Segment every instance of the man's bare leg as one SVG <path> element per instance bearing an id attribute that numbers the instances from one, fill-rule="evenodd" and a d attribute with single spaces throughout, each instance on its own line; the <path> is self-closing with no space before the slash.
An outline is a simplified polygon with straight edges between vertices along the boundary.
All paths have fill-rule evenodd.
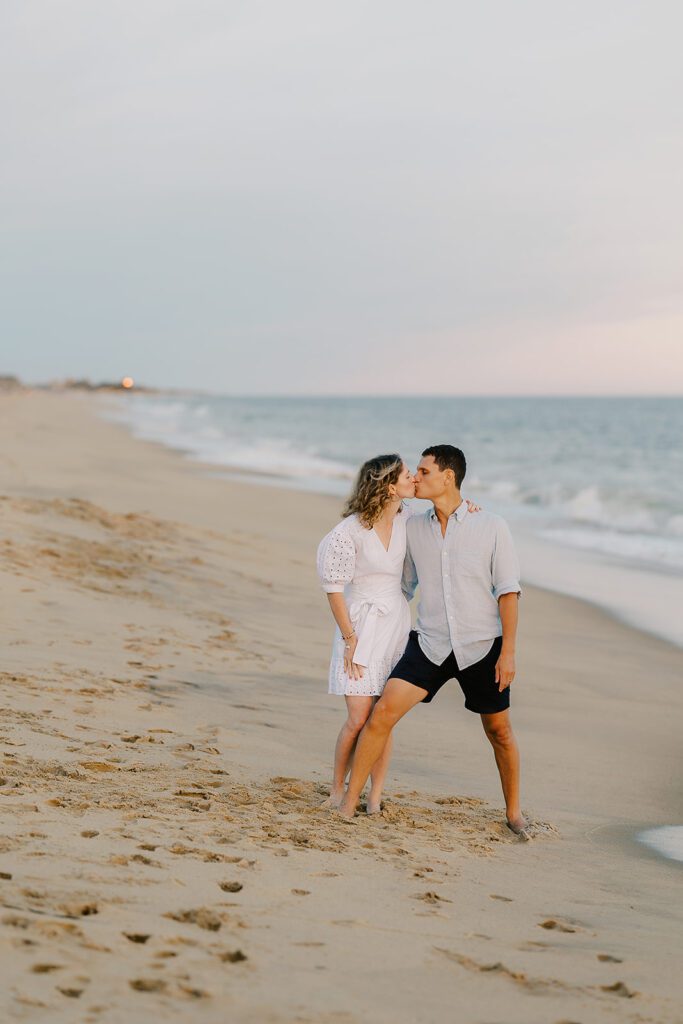
<path id="1" fill-rule="evenodd" d="M 520 803 L 520 759 L 518 747 L 511 725 L 509 711 L 505 710 L 497 713 L 481 715 L 482 725 L 492 746 L 501 781 L 506 808 L 506 815 L 509 827 L 518 834 L 528 826 L 521 812 Z"/>
<path id="2" fill-rule="evenodd" d="M 379 813 L 381 809 L 381 798 L 392 752 L 393 742 L 392 734 L 390 733 L 383 750 L 380 756 L 372 767 L 370 775 L 371 779 L 371 785 L 367 800 L 367 814 L 373 814 Z"/>
<path id="3" fill-rule="evenodd" d="M 350 818 L 354 815 L 360 795 L 373 766 L 380 756 L 395 724 L 413 707 L 427 695 L 427 691 L 401 679 L 392 678 L 387 682 L 382 696 L 375 706 L 371 715 L 359 736 L 354 755 L 351 774 L 346 794 L 339 808 L 340 812 L 346 817 Z"/>
<path id="4" fill-rule="evenodd" d="M 344 785 L 358 737 L 371 712 L 374 698 L 370 696 L 354 695 L 345 697 L 347 708 L 347 718 L 342 727 L 338 736 L 335 749 L 333 780 L 329 798 L 323 803 L 324 807 L 339 808 L 344 795 Z"/>

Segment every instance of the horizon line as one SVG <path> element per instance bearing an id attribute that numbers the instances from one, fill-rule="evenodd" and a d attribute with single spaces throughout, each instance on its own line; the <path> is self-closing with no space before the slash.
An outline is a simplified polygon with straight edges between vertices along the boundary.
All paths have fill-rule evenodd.
<path id="1" fill-rule="evenodd" d="M 683 399 L 683 392 L 618 392 L 610 393 L 548 392 L 514 393 L 492 392 L 463 393 L 429 392 L 420 393 L 402 392 L 381 393 L 363 392 L 340 392 L 336 393 L 322 392 L 227 392 L 188 387 L 161 387 L 143 384 L 130 390 L 130 394 L 145 387 L 160 393 L 179 393 L 203 395 L 210 397 L 241 399 L 354 399 L 388 400 L 395 399 L 526 399 L 534 398 L 553 399 L 573 398 L 580 399 L 664 398 L 671 399 Z"/>
<path id="2" fill-rule="evenodd" d="M 404 399 L 527 399 L 535 398 L 546 399 L 618 399 L 631 398 L 654 399 L 683 399 L 683 391 L 657 392 L 628 391 L 616 392 L 561 392 L 557 391 L 543 392 L 407 392 L 403 391 L 389 392 L 326 392 L 322 391 L 298 392 L 273 392 L 265 391 L 233 392 L 208 389 L 200 386 L 184 385 L 157 385 L 136 379 L 133 387 L 128 390 L 122 388 L 121 393 L 131 394 L 148 392 L 198 395 L 236 399 L 366 399 L 381 400 Z M 28 382 L 16 376 L 20 386 L 27 389 L 80 390 L 69 382 L 77 380 L 70 378 Z M 111 380 L 105 378 L 93 383 L 89 378 L 81 378 L 91 384 L 94 392 L 99 387 L 117 385 L 120 378 Z M 9 377 L 13 374 L 0 374 Z"/>

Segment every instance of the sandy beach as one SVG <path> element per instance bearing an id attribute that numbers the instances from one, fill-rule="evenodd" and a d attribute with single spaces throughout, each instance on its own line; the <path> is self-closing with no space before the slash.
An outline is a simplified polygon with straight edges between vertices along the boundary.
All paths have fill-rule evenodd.
<path id="1" fill-rule="evenodd" d="M 522 598 L 518 674 L 513 690 L 514 721 L 523 754 L 523 805 L 536 823 L 536 839 L 521 844 L 506 830 L 492 755 L 477 718 L 464 710 L 458 686 L 450 685 L 430 707 L 418 708 L 399 726 L 383 816 L 345 823 L 322 811 L 343 704 L 325 692 L 332 623 L 313 568 L 317 542 L 338 518 L 338 500 L 231 481 L 173 451 L 137 440 L 96 414 L 96 399 L 70 394 L 18 392 L 1 396 L 0 560 L 4 646 L 0 708 L 3 748 L 0 770 L 1 1020 L 133 1024 L 139 1021 L 274 1022 L 456 1022 L 464 1024 L 574 1024 L 682 1021 L 680 866 L 651 854 L 634 839 L 640 828 L 683 822 L 679 725 L 683 708 L 680 649 L 624 626 L 588 604 L 529 587 Z"/>

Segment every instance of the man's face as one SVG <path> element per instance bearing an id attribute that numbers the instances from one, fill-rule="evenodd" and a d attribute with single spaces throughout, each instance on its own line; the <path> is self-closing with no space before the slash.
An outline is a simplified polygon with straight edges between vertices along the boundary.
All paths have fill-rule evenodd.
<path id="1" fill-rule="evenodd" d="M 415 498 L 433 500 L 443 494 L 447 488 L 446 472 L 452 475 L 452 471 L 440 470 L 433 456 L 429 455 L 422 458 L 417 468 L 415 478 Z"/>

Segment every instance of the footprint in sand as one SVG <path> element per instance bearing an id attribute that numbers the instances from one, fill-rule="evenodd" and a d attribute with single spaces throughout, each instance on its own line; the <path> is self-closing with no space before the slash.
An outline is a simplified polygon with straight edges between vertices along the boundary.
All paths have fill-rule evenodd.
<path id="1" fill-rule="evenodd" d="M 413 897 L 418 900 L 421 900 L 430 904 L 447 903 L 452 903 L 452 901 L 444 897 L 433 891 L 428 891 L 422 894 L 417 894 Z"/>
<path id="2" fill-rule="evenodd" d="M 72 918 L 94 915 L 99 913 L 98 905 L 94 902 L 74 902 L 61 903 L 57 908 L 63 914 L 67 917 Z"/>
<path id="3" fill-rule="evenodd" d="M 602 962 L 613 963 L 621 963 L 624 961 L 617 957 L 607 954 L 597 954 L 597 959 Z"/>
<path id="4" fill-rule="evenodd" d="M 140 944 L 144 944 L 148 941 L 151 936 L 149 934 L 137 933 L 130 933 L 124 932 L 122 933 L 130 942 Z"/>
<path id="5" fill-rule="evenodd" d="M 600 986 L 601 990 L 607 993 L 610 993 L 625 998 L 634 998 L 638 993 L 629 989 L 622 981 L 618 981 L 613 984 Z"/>
<path id="6" fill-rule="evenodd" d="M 159 978 L 138 978 L 129 981 L 130 987 L 136 991 L 141 992 L 159 992 L 164 991 L 167 987 L 167 982 Z"/>
<path id="7" fill-rule="evenodd" d="M 199 927 L 211 931 L 218 931 L 222 925 L 222 919 L 211 909 L 204 907 L 182 911 L 168 912 L 162 916 L 185 923 L 190 923 L 195 924 Z"/>
<path id="8" fill-rule="evenodd" d="M 427 873 L 433 873 L 434 869 L 431 867 L 426 866 L 417 869 L 413 873 L 413 877 L 417 877 L 422 878 Z"/>
<path id="9" fill-rule="evenodd" d="M 489 898 L 500 901 L 507 902 L 515 902 L 512 898 L 507 897 L 503 895 L 493 894 L 489 894 Z"/>
<path id="10" fill-rule="evenodd" d="M 575 933 L 581 929 L 561 920 L 557 919 L 549 919 L 539 923 L 539 927 L 549 930 L 556 930 L 565 933 Z"/>
<path id="11" fill-rule="evenodd" d="M 246 961 L 249 958 L 239 949 L 237 950 L 224 952 L 219 955 L 220 960 L 224 962 L 234 963 Z"/>
<path id="12" fill-rule="evenodd" d="M 178 988 L 182 994 L 191 998 L 208 998 L 210 993 L 198 987 L 179 983 Z"/>

